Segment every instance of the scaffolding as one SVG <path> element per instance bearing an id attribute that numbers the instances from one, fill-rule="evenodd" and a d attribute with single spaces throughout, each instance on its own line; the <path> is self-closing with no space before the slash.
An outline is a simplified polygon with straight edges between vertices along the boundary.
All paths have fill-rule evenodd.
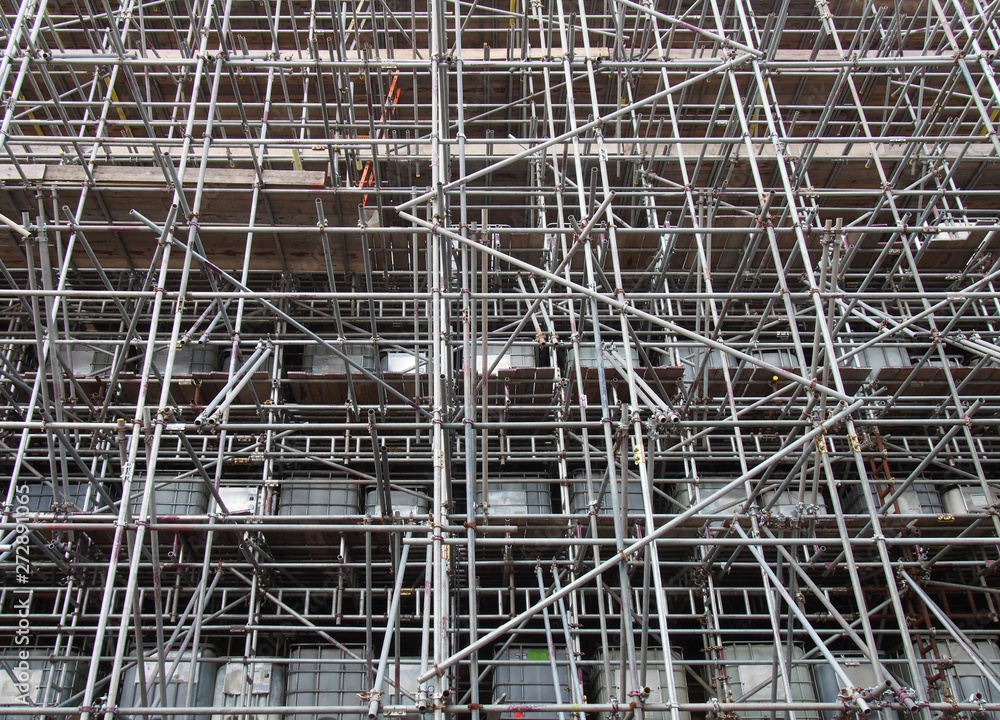
<path id="1" fill-rule="evenodd" d="M 326 0 L 8 0 L 2 3 L 0 166 L 0 458 L 6 478 L 0 538 L 0 713 L 12 718 L 317 720 L 338 717 L 604 720 L 866 720 L 985 720 L 1000 711 L 1000 516 L 1000 168 L 997 0 Z"/>

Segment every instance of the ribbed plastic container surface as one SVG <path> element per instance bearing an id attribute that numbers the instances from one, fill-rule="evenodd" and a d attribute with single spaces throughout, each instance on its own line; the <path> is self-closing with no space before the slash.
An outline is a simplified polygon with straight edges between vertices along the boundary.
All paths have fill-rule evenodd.
<path id="1" fill-rule="evenodd" d="M 729 687 L 733 701 L 741 700 L 749 702 L 771 702 L 773 692 L 778 702 L 787 700 L 779 669 L 776 674 L 773 664 L 776 653 L 774 644 L 756 644 L 728 644 L 724 646 L 725 671 L 729 678 Z M 809 666 L 795 662 L 804 655 L 800 646 L 793 646 L 789 679 L 791 700 L 803 702 L 817 702 L 817 692 Z M 741 710 L 738 715 L 745 720 L 764 720 L 771 717 L 767 711 Z M 819 713 L 799 711 L 795 713 L 797 720 L 819 720 Z M 787 713 L 778 711 L 777 718 L 787 717 Z M 782 654 L 786 651 L 783 645 Z"/>
<path id="2" fill-rule="evenodd" d="M 576 514 L 590 513 L 590 507 L 587 483 L 585 474 L 579 472 L 571 483 L 571 513 Z M 644 513 L 644 507 L 640 479 L 631 477 L 626 484 L 627 515 L 640 515 Z M 609 482 L 600 500 L 597 515 L 610 515 L 612 511 L 611 487 Z M 604 479 L 603 474 L 595 473 L 591 482 L 593 492 L 596 500 Z M 621 505 L 621 491 L 623 479 L 619 476 L 616 480 L 618 487 L 619 501 Z"/>
<path id="3" fill-rule="evenodd" d="M 7 649 L 0 657 L 0 705 L 30 705 L 43 708 L 58 707 L 83 687 L 85 680 L 85 670 L 89 660 L 74 657 L 54 662 L 49 659 L 49 654 L 33 650 L 28 650 L 28 657 L 22 659 L 17 651 Z M 4 715 L 5 720 L 40 720 L 49 716 L 38 714 L 19 714 Z M 20 673 L 27 673 L 27 678 L 22 677 Z M 19 682 L 27 685 L 19 687 Z"/>
<path id="4" fill-rule="evenodd" d="M 755 502 L 761 510 L 769 506 L 772 518 L 785 519 L 797 519 L 801 515 L 810 516 L 815 512 L 818 516 L 828 513 L 824 497 L 817 495 L 814 509 L 811 491 L 807 493 L 803 501 L 803 508 L 799 507 L 798 488 L 794 487 L 778 493 L 774 490 L 765 490 L 758 495 Z M 728 516 L 739 510 L 745 505 L 747 498 L 745 486 L 740 485 L 713 501 L 700 510 L 698 514 Z M 715 479 L 703 479 L 698 483 L 697 488 L 691 486 L 678 488 L 676 496 L 681 505 L 688 506 L 694 503 L 695 498 L 704 499 L 717 492 L 731 481 Z M 696 488 L 697 495 L 693 494 Z"/>
<path id="5" fill-rule="evenodd" d="M 29 485 L 27 508 L 33 512 L 51 512 L 56 502 L 56 492 L 50 480 L 43 481 L 33 480 L 26 482 L 22 479 L 21 484 Z M 84 509 L 87 492 L 90 487 L 88 483 L 68 483 L 65 496 L 61 484 L 59 488 L 59 504 L 71 503 L 79 509 Z"/>
<path id="6" fill-rule="evenodd" d="M 400 490 L 390 490 L 390 498 L 392 514 L 403 519 L 426 520 L 428 515 L 428 503 L 426 499 Z M 366 513 L 373 516 L 381 516 L 377 489 L 369 489 L 366 498 Z"/>
<path id="7" fill-rule="evenodd" d="M 697 372 L 704 360 L 706 368 L 720 368 L 724 366 L 734 367 L 738 364 L 733 356 L 716 349 L 699 348 L 697 351 L 681 352 L 684 371 L 684 378 L 686 383 L 692 382 L 695 378 Z"/>
<path id="8" fill-rule="evenodd" d="M 360 372 L 357 368 L 350 365 L 332 350 L 325 346 L 316 344 L 306 346 L 303 352 L 302 372 L 321 374 L 355 372 Z M 347 345 L 343 347 L 337 346 L 351 361 L 365 370 L 374 371 L 376 367 L 376 353 L 374 347 L 368 346 Z"/>
<path id="9" fill-rule="evenodd" d="M 806 491 L 800 508 L 798 487 L 793 486 L 779 493 L 774 490 L 766 490 L 759 495 L 758 504 L 761 509 L 769 508 L 772 518 L 795 519 L 801 516 L 809 516 L 813 514 L 823 515 L 827 513 L 825 501 L 823 497 L 817 494 L 814 504 L 811 489 Z"/>
<path id="10" fill-rule="evenodd" d="M 93 349 L 87 348 L 79 348 L 66 351 L 64 349 L 64 356 L 70 367 L 72 374 L 77 377 L 89 376 L 95 374 L 95 360 L 98 360 L 97 354 Z M 101 357 L 111 357 L 101 355 Z M 103 363 L 106 365 L 110 363 Z"/>
<path id="11" fill-rule="evenodd" d="M 745 487 L 741 484 L 710 503 L 697 512 L 698 514 L 711 515 L 731 516 L 734 511 L 738 511 L 743 505 L 747 498 Z M 677 499 L 683 506 L 688 507 L 695 504 L 696 500 L 702 500 L 717 492 L 731 481 L 725 480 L 712 479 L 708 480 L 702 479 L 697 486 L 690 484 L 678 488 Z"/>
<path id="12" fill-rule="evenodd" d="M 195 344 L 176 349 L 172 371 L 173 376 L 213 372 L 219 369 L 219 346 Z M 168 348 L 164 347 L 154 352 L 153 359 L 153 365 L 161 375 L 165 372 L 168 356 Z"/>
<path id="13" fill-rule="evenodd" d="M 489 513 L 493 516 L 506 516 L 547 514 L 551 512 L 551 498 L 548 486 L 545 482 L 526 480 L 522 482 L 492 482 L 488 484 L 489 502 Z M 483 499 L 481 485 L 477 485 L 476 501 L 481 507 Z"/>
<path id="14" fill-rule="evenodd" d="M 309 711 L 309 707 L 329 707 L 336 706 L 367 707 L 368 701 L 360 696 L 369 692 L 377 669 L 378 659 L 373 660 L 371 678 L 367 675 L 364 661 L 353 659 L 339 648 L 328 646 L 298 645 L 291 648 L 286 687 L 286 704 L 301 708 L 300 712 L 287 714 L 284 720 L 333 720 L 367 717 L 362 714 L 350 715 L 319 711 Z M 381 697 L 383 705 L 392 704 L 403 709 L 393 717 L 418 718 L 415 701 L 419 689 L 417 679 L 420 673 L 420 661 L 414 658 L 402 658 L 399 665 L 399 691 L 396 690 L 396 668 L 394 659 L 390 659 L 387 666 Z M 364 648 L 350 648 L 358 657 L 364 657 Z"/>
<path id="15" fill-rule="evenodd" d="M 155 515 L 175 515 L 202 514 L 207 511 L 209 495 L 208 491 L 201 478 L 177 480 L 171 478 L 157 477 L 155 481 Z M 133 482 L 132 492 L 130 502 L 132 512 L 138 512 L 141 506 L 142 496 L 144 491 L 145 479 L 141 478 Z"/>
<path id="16" fill-rule="evenodd" d="M 488 343 L 487 348 L 487 369 L 499 359 L 494 372 L 506 369 L 529 367 L 536 367 L 536 362 L 533 346 L 517 345 L 512 345 L 502 357 L 499 352 L 503 349 L 503 344 Z M 478 374 L 484 373 L 482 358 L 482 348 L 478 347 L 475 352 L 475 366 Z"/>
<path id="17" fill-rule="evenodd" d="M 191 652 L 184 652 L 172 673 L 171 669 L 177 656 L 174 652 L 169 653 L 165 661 L 167 675 L 166 694 L 161 696 L 161 685 L 159 681 L 159 662 L 148 659 L 143 663 L 147 689 L 148 707 L 182 708 L 195 707 L 211 707 L 213 703 L 217 670 L 217 664 L 205 660 L 215 656 L 213 651 L 205 649 L 192 661 Z M 137 667 L 133 665 L 124 672 L 119 707 L 141 707 L 141 697 Z M 206 714 L 178 714 L 168 716 L 173 720 L 209 720 L 210 716 Z M 122 713 L 119 717 L 139 720 L 148 716 Z"/>
<path id="18" fill-rule="evenodd" d="M 586 345 L 581 342 L 579 349 L 579 354 L 581 367 L 596 367 L 599 351 L 592 345 Z M 615 345 L 614 351 L 620 360 L 624 368 L 625 364 L 624 346 L 619 343 Z M 635 347 L 631 347 L 632 367 L 640 367 L 640 358 L 638 352 Z M 613 366 L 612 360 L 607 357 L 603 357 L 603 364 L 605 368 Z"/>
<path id="19" fill-rule="evenodd" d="M 799 364 L 796 355 L 792 349 L 773 349 L 771 350 L 755 351 L 749 354 L 771 365 L 777 367 L 798 367 Z"/>
<path id="20" fill-rule="evenodd" d="M 556 685 L 560 691 L 562 703 L 572 702 L 569 678 L 568 656 L 564 650 L 557 649 L 555 658 L 557 663 L 556 674 L 554 679 L 546 646 L 514 646 L 496 658 L 506 663 L 495 666 L 494 675 L 493 701 L 498 704 L 504 697 L 503 703 L 519 705 L 548 704 L 556 702 Z M 527 720 L 550 720 L 559 716 L 554 712 L 525 712 L 522 716 Z M 520 713 L 503 713 L 502 718 L 522 718 Z"/>
<path id="21" fill-rule="evenodd" d="M 870 662 L 861 655 L 845 655 L 835 654 L 838 663 L 850 679 L 852 687 L 862 689 L 873 688 L 876 684 L 876 675 Z M 821 658 L 819 663 L 814 669 L 820 702 L 837 702 L 840 692 L 844 685 L 831 664 Z M 833 720 L 838 715 L 838 711 L 825 711 L 823 714 L 826 720 Z M 896 713 L 890 710 L 882 710 L 882 717 L 889 718 L 897 717 Z M 892 695 L 887 695 L 884 699 L 890 699 Z"/>
<path id="22" fill-rule="evenodd" d="M 76 377 L 91 377 L 108 375 L 114 359 L 115 346 L 111 345 L 83 345 L 75 346 L 70 349 L 66 346 L 61 347 L 60 351 L 70 367 L 72 374 Z"/>
<path id="23" fill-rule="evenodd" d="M 386 671 L 386 680 L 381 689 L 384 693 L 382 697 L 382 703 L 403 706 L 407 708 L 403 712 L 402 717 L 411 718 L 419 717 L 416 707 L 416 701 L 420 687 L 418 678 L 421 673 L 421 665 L 419 660 L 414 658 L 409 659 L 401 658 L 398 670 L 398 686 L 396 682 L 397 674 L 396 662 L 391 658 Z"/>
<path id="24" fill-rule="evenodd" d="M 291 648 L 286 687 L 286 704 L 302 708 L 301 712 L 287 714 L 285 720 L 334 720 L 343 717 L 337 713 L 308 711 L 308 707 L 354 706 L 359 707 L 368 705 L 357 696 L 371 689 L 369 685 L 364 662 L 350 659 L 348 655 L 338 648 L 329 646 L 299 645 Z M 344 717 L 365 717 L 362 715 L 352 715 Z M 358 650 L 358 654 L 363 656 L 363 650 Z"/>
<path id="25" fill-rule="evenodd" d="M 265 708 L 283 705 L 285 700 L 286 666 L 266 659 L 259 659 L 249 662 L 233 659 L 218 668 L 215 684 L 214 706 L 218 708 Z M 242 720 L 245 716 L 224 713 L 212 716 L 212 720 Z M 282 720 L 281 712 L 253 715 L 258 720 Z"/>
<path id="26" fill-rule="evenodd" d="M 360 493 L 358 485 L 345 482 L 327 481 L 315 478 L 289 478 L 281 482 L 281 495 L 278 508 L 278 515 L 309 515 L 354 516 L 360 515 Z"/>
<path id="27" fill-rule="evenodd" d="M 595 658 L 603 663 L 596 666 L 593 685 L 594 702 L 607 703 L 613 695 L 621 704 L 626 705 L 634 699 L 626 695 L 620 688 L 620 671 L 622 660 L 622 653 L 617 650 L 611 650 L 608 657 L 611 670 L 611 679 L 605 677 L 602 652 Z M 646 675 L 639 677 L 640 686 L 647 686 L 652 690 L 646 702 L 653 703 L 671 703 L 668 691 L 668 677 L 662 650 L 650 648 L 647 653 Z M 676 693 L 673 701 L 680 703 L 688 702 L 689 697 L 686 673 L 681 655 L 674 650 L 671 654 L 673 677 Z M 671 716 L 670 711 L 645 711 L 645 717 L 651 720 L 668 720 Z M 691 712 L 681 711 L 678 716 L 684 720 L 689 720 Z M 638 672 L 641 666 L 637 656 L 636 667 Z M 635 650 L 638 656 L 639 648 Z"/>
<path id="28" fill-rule="evenodd" d="M 951 667 L 945 670 L 948 689 L 952 699 L 958 702 L 966 702 L 980 693 L 988 704 L 1000 702 L 1000 692 L 984 677 L 983 673 L 972 660 L 969 654 L 955 641 L 938 641 L 938 650 L 940 655 L 951 660 Z M 996 644 L 988 640 L 979 640 L 972 643 L 985 665 L 995 673 L 1000 666 L 1000 650 Z M 946 691 L 942 687 L 942 695 Z"/>
<path id="29" fill-rule="evenodd" d="M 416 370 L 422 373 L 428 372 L 430 367 L 430 362 L 428 358 L 424 356 L 420 356 L 416 359 L 413 354 L 405 352 L 391 352 L 383 354 L 380 360 L 381 369 L 385 372 L 412 374 Z"/>
<path id="30" fill-rule="evenodd" d="M 856 354 L 860 367 L 872 367 L 873 374 L 885 367 L 907 367 L 912 365 L 908 351 L 906 347 L 884 344 L 867 348 Z"/>
<path id="31" fill-rule="evenodd" d="M 936 486 L 932 483 L 926 482 L 914 482 L 900 495 L 888 509 L 889 514 L 917 515 L 922 514 L 931 514 L 936 515 L 944 512 L 939 493 Z M 867 514 L 867 509 L 860 487 L 854 485 L 848 492 L 844 508 L 845 514 Z M 873 499 L 881 506 L 885 502 L 874 495 Z"/>

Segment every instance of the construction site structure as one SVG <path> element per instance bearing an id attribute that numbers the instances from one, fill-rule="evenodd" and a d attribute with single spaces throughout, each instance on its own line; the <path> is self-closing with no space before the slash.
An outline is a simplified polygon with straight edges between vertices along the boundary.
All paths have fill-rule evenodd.
<path id="1" fill-rule="evenodd" d="M 1000 472 L 1000 108 L 1000 0 L 27 0 L 2 0 L 0 16 L 0 345 L 0 716 L 17 719 L 322 720 L 361 718 L 508 720 L 983 720 L 1000 717 Z"/>

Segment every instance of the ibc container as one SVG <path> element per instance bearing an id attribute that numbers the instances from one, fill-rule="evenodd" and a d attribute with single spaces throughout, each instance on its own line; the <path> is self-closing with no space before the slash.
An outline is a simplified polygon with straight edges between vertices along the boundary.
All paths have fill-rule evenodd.
<path id="1" fill-rule="evenodd" d="M 281 493 L 278 509 L 278 515 L 309 515 L 360 516 L 360 491 L 358 485 L 341 480 L 323 479 L 315 477 L 294 477 L 281 481 Z"/>
<path id="2" fill-rule="evenodd" d="M 512 345 L 501 358 L 499 353 L 503 348 L 503 344 L 488 343 L 487 348 L 487 370 L 500 356 L 500 360 L 497 364 L 494 373 L 500 370 L 527 367 L 535 367 L 537 363 L 535 358 L 534 347 L 522 345 Z M 482 354 L 482 346 L 475 350 L 475 362 L 476 372 L 480 374 L 484 373 Z"/>
<path id="3" fill-rule="evenodd" d="M 373 661 L 372 675 L 369 679 L 364 661 L 352 658 L 340 648 L 315 645 L 296 645 L 291 648 L 286 687 L 286 705 L 299 707 L 301 711 L 286 714 L 285 720 L 338 720 L 351 717 L 364 718 L 366 713 L 348 715 L 318 711 L 309 711 L 309 707 L 351 706 L 368 708 L 368 700 L 358 696 L 371 691 L 378 660 Z M 401 693 L 394 688 L 396 673 L 395 661 L 390 660 L 385 675 L 386 680 L 382 687 L 382 703 L 412 707 L 393 717 L 413 718 L 418 716 L 415 705 L 421 663 L 415 658 L 401 658 L 399 670 Z M 356 648 L 354 653 L 363 658 L 364 648 Z"/>
<path id="4" fill-rule="evenodd" d="M 945 367 L 946 365 L 949 367 L 960 367 L 965 366 L 966 362 L 964 357 L 960 354 L 947 354 L 945 357 L 945 362 L 942 362 L 938 354 L 934 351 L 925 363 L 927 367 Z"/>
<path id="5" fill-rule="evenodd" d="M 780 493 L 773 489 L 761 491 L 756 498 L 756 505 L 762 509 L 774 502 L 770 509 L 773 518 L 794 519 L 799 517 L 798 489 L 788 488 Z M 697 514 L 728 516 L 745 505 L 747 500 L 747 494 L 744 486 L 740 485 L 708 504 Z M 698 482 L 698 499 L 705 498 L 713 494 L 732 481 L 731 480 L 703 479 Z M 695 503 L 691 484 L 686 487 L 680 487 L 677 493 L 677 500 L 687 507 Z M 821 495 L 816 497 L 817 514 L 827 514 L 826 505 Z M 805 503 L 810 507 L 811 491 L 807 491 Z M 811 514 L 811 510 L 807 508 L 807 514 Z"/>
<path id="6" fill-rule="evenodd" d="M 737 358 L 729 353 L 718 349 L 712 349 L 702 348 L 700 352 L 695 356 L 700 364 L 702 356 L 707 352 L 708 358 L 706 366 L 710 368 L 721 368 L 725 366 L 735 368 L 738 364 Z"/>
<path id="7" fill-rule="evenodd" d="M 217 671 L 216 664 L 209 661 L 216 656 L 212 649 L 204 648 L 193 660 L 190 651 L 183 652 L 179 660 L 176 651 L 169 652 L 164 661 L 167 674 L 165 695 L 161 695 L 158 661 L 147 659 L 141 663 L 146 683 L 148 707 L 178 708 L 199 707 L 213 707 Z M 141 707 L 141 695 L 137 665 L 132 665 L 124 673 L 119 707 Z M 209 720 L 209 714 L 178 714 L 170 716 L 172 720 Z M 138 720 L 145 720 L 147 715 L 133 715 L 121 712 L 120 717 Z"/>
<path id="8" fill-rule="evenodd" d="M 932 514 L 937 515 L 944 511 L 937 488 L 934 483 L 915 481 L 901 494 L 888 509 L 888 513 L 907 515 Z M 864 497 L 859 486 L 853 485 L 848 492 L 844 508 L 845 514 L 867 514 L 867 508 L 864 501 Z M 885 500 L 878 500 L 876 495 L 875 500 L 881 506 Z M 891 493 L 886 498 L 891 497 Z"/>
<path id="9" fill-rule="evenodd" d="M 859 366 L 872 368 L 873 374 L 885 367 L 908 367 L 912 365 L 908 349 L 902 345 L 875 345 L 857 353 Z"/>
<path id="10" fill-rule="evenodd" d="M 50 708 L 62 705 L 83 688 L 86 679 L 85 670 L 89 659 L 72 656 L 53 661 L 50 655 L 40 650 L 29 650 L 27 659 L 20 658 L 18 652 L 9 650 L 0 656 L 0 706 L 23 706 L 27 704 L 42 708 Z M 29 713 L 4 715 L 5 720 L 42 720 L 51 716 Z M 20 674 L 26 672 L 26 678 Z"/>
<path id="11" fill-rule="evenodd" d="M 421 355 L 415 358 L 412 353 L 404 352 L 390 352 L 383 354 L 380 360 L 381 369 L 385 372 L 408 374 L 412 374 L 416 371 L 423 373 L 428 372 L 430 363 L 427 357 Z"/>
<path id="12" fill-rule="evenodd" d="M 597 358 L 600 351 L 591 344 L 581 344 L 578 350 L 581 367 L 597 367 Z M 634 347 L 630 345 L 630 350 L 633 368 L 641 365 L 638 352 Z M 624 357 L 623 348 L 620 344 L 615 346 L 615 351 L 620 358 L 624 368 Z M 611 360 L 605 357 L 602 361 L 605 368 L 612 366 Z"/>
<path id="13" fill-rule="evenodd" d="M 264 489 L 260 486 L 246 485 L 244 486 L 232 486 L 219 488 L 218 492 L 229 513 L 245 515 L 264 515 Z M 212 512 L 218 512 L 217 502 L 211 497 Z"/>
<path id="14" fill-rule="evenodd" d="M 1000 692 L 986 678 L 967 653 L 957 642 L 950 640 L 937 642 L 939 654 L 943 660 L 950 660 L 950 666 L 944 669 L 948 687 L 942 689 L 942 694 L 950 693 L 950 699 L 959 702 L 974 701 L 977 694 L 981 695 L 986 703 L 1000 702 Z M 986 666 L 995 670 L 1000 667 L 1000 650 L 995 643 L 988 640 L 980 640 L 971 643 L 984 661 Z"/>
<path id="15" fill-rule="evenodd" d="M 752 351 L 751 355 L 775 367 L 798 367 L 798 360 L 796 355 L 791 349 L 774 349 L 774 350 Z"/>
<path id="16" fill-rule="evenodd" d="M 774 490 L 764 490 L 759 497 L 758 504 L 762 509 L 771 506 L 769 510 L 773 518 L 796 519 L 802 514 L 811 515 L 813 510 L 812 505 L 812 489 L 807 489 L 804 496 L 803 502 L 805 506 L 800 513 L 798 488 L 790 487 L 779 493 Z M 827 513 L 825 502 L 822 496 L 817 494 L 815 501 L 815 512 L 821 516 Z"/>
<path id="17" fill-rule="evenodd" d="M 786 698 L 780 670 L 776 674 L 773 662 L 776 655 L 774 643 L 748 643 L 744 644 L 725 644 L 723 650 L 723 655 L 729 690 L 732 695 L 732 701 L 757 702 L 770 702 L 774 691 L 777 702 L 784 702 Z M 792 695 L 791 700 L 802 702 L 818 702 L 817 693 L 809 666 L 797 662 L 803 655 L 802 647 L 795 645 L 791 655 L 788 680 Z M 763 710 L 742 710 L 738 713 L 743 720 L 765 720 L 771 717 L 771 713 Z M 796 711 L 796 720 L 819 720 L 819 712 Z M 787 717 L 787 712 L 777 711 L 777 717 Z M 782 646 L 782 654 L 787 663 L 786 647 Z"/>
<path id="18" fill-rule="evenodd" d="M 201 478 L 176 479 L 172 477 L 158 476 L 153 478 L 155 483 L 155 515 L 182 515 L 205 514 L 208 505 L 209 493 Z M 130 505 L 132 513 L 139 512 L 144 491 L 144 478 L 139 478 L 133 482 Z"/>
<path id="19" fill-rule="evenodd" d="M 303 351 L 302 368 L 303 372 L 318 374 L 359 372 L 357 368 L 352 366 L 326 346 L 315 344 L 306 346 Z M 376 353 L 374 347 L 367 345 L 350 345 L 341 348 L 343 353 L 353 362 L 365 370 L 374 371 L 376 367 Z"/>
<path id="20" fill-rule="evenodd" d="M 562 703 L 572 702 L 569 678 L 568 657 L 564 649 L 556 649 L 556 677 L 553 678 L 548 648 L 541 646 L 512 646 L 495 658 L 504 663 L 496 665 L 494 671 L 493 702 L 507 704 L 543 704 L 556 702 L 556 684 L 560 689 Z M 532 713 L 526 716 L 531 720 L 556 718 L 558 713 Z M 501 713 L 500 718 L 519 718 L 519 713 Z"/>
<path id="21" fill-rule="evenodd" d="M 367 706 L 366 702 L 358 697 L 360 693 L 367 692 L 370 688 L 364 662 L 350 658 L 343 650 L 332 646 L 296 645 L 291 648 L 286 687 L 286 704 L 300 708 L 302 712 L 288 713 L 285 720 L 333 720 L 341 715 L 329 712 L 307 712 L 308 707 L 351 706 Z"/>
<path id="22" fill-rule="evenodd" d="M 706 368 L 720 368 L 725 365 L 731 368 L 736 367 L 737 363 L 733 356 L 716 349 L 699 348 L 691 350 L 690 354 L 682 353 L 683 359 L 684 379 L 686 383 L 691 383 L 695 379 L 695 375 L 707 353 Z"/>
<path id="23" fill-rule="evenodd" d="M 232 659 L 219 668 L 216 676 L 213 706 L 217 708 L 264 708 L 284 705 L 285 697 L 286 667 L 269 659 L 259 659 L 247 662 L 239 659 Z M 243 720 L 244 715 L 222 713 L 213 715 L 211 720 Z M 281 713 L 271 713 L 254 715 L 255 720 L 282 720 Z"/>
<path id="24" fill-rule="evenodd" d="M 846 655 L 834 654 L 837 662 L 851 680 L 851 686 L 860 690 L 868 689 L 884 684 L 884 680 L 879 683 L 870 661 L 859 654 Z M 820 663 L 815 666 L 815 675 L 820 702 L 837 702 L 842 689 L 844 685 L 831 664 L 822 658 Z M 842 713 L 837 711 L 823 711 L 824 720 L 833 720 Z M 885 708 L 883 717 L 896 718 L 896 713 Z M 890 699 L 891 695 L 884 698 Z M 868 703 L 874 707 L 874 703 Z"/>
<path id="25" fill-rule="evenodd" d="M 400 716 L 406 718 L 415 718 L 421 716 L 416 707 L 416 700 L 420 686 L 418 679 L 421 673 L 421 662 L 415 658 L 407 659 L 401 657 L 398 668 L 399 682 L 395 688 L 397 669 L 395 661 L 390 659 L 386 672 L 386 679 L 392 683 L 386 682 L 381 689 L 385 693 L 382 697 L 382 703 L 395 705 L 408 706 Z M 400 717 L 397 713 L 392 717 Z"/>
<path id="26" fill-rule="evenodd" d="M 108 375 L 114 360 L 115 345 L 100 344 L 75 346 L 67 350 L 66 346 L 62 346 L 61 351 L 74 377 L 91 377 Z"/>
<path id="27" fill-rule="evenodd" d="M 488 487 L 489 511 L 490 516 L 506 516 L 547 514 L 551 512 L 551 499 L 548 484 L 537 480 L 526 479 L 522 482 L 490 482 Z M 483 499 L 481 485 L 477 485 L 476 502 L 481 508 Z"/>
<path id="28" fill-rule="evenodd" d="M 571 489 L 570 501 L 572 514 L 582 514 L 589 513 L 591 508 L 588 498 L 588 491 L 586 479 L 586 471 L 578 471 L 574 474 Z M 642 514 L 644 510 L 643 498 L 640 479 L 632 476 L 626 481 L 620 477 L 616 478 L 619 495 L 619 505 L 622 482 L 626 482 L 626 490 L 627 514 L 632 515 Z M 611 515 L 612 510 L 612 501 L 609 495 L 610 491 L 610 481 L 601 499 L 597 514 L 601 516 Z M 603 471 L 592 474 L 591 484 L 595 497 L 599 492 L 604 479 Z"/>
<path id="29" fill-rule="evenodd" d="M 713 494 L 732 481 L 731 480 L 715 479 L 701 479 L 697 484 L 689 483 L 678 485 L 676 492 L 676 498 L 682 507 L 690 507 L 700 500 Z M 697 514 L 731 516 L 734 511 L 742 507 L 748 498 L 742 484 L 700 509 Z"/>
<path id="30" fill-rule="evenodd" d="M 390 494 L 390 502 L 393 515 L 405 519 L 426 520 L 428 513 L 428 503 L 425 497 L 414 495 L 406 491 L 391 489 Z M 376 516 L 381 514 L 377 489 L 373 488 L 368 491 L 366 498 L 366 514 Z"/>
<path id="31" fill-rule="evenodd" d="M 942 502 L 945 512 L 953 515 L 964 514 L 980 514 L 985 513 L 987 507 L 994 501 L 987 494 L 980 485 L 963 485 L 946 490 L 942 494 Z"/>
<path id="32" fill-rule="evenodd" d="M 619 686 L 622 657 L 620 650 L 611 650 L 608 656 L 611 668 L 611 676 L 610 680 L 604 675 L 603 653 L 599 652 L 597 659 L 603 661 L 597 665 L 593 686 L 595 703 L 608 703 L 613 695 L 621 704 L 626 704 L 633 699 L 627 697 Z M 670 703 L 671 699 L 667 691 L 668 679 L 662 650 L 650 648 L 647 653 L 646 675 L 639 677 L 640 687 L 645 686 L 651 689 L 647 703 Z M 681 655 L 673 650 L 671 655 L 674 685 L 677 693 L 673 700 L 679 703 L 685 703 L 689 701 L 687 678 Z M 671 716 L 670 711 L 644 711 L 644 716 L 650 720 L 668 720 Z M 679 717 L 683 720 L 690 720 L 691 714 L 687 711 L 679 711 Z M 636 666 L 638 671 L 641 667 L 637 656 Z"/>
<path id="33" fill-rule="evenodd" d="M 33 480 L 27 482 L 29 489 L 27 507 L 30 512 L 52 512 L 56 504 L 56 493 L 52 481 L 48 480 L 37 481 Z M 87 494 L 90 486 L 87 482 L 81 483 L 69 483 L 66 488 L 66 495 L 61 494 L 62 487 L 60 483 L 60 497 L 65 499 L 60 500 L 60 504 L 66 502 L 71 503 L 81 510 L 85 508 Z M 18 484 L 24 484 L 23 478 Z"/>
<path id="34" fill-rule="evenodd" d="M 174 361 L 172 371 L 173 376 L 213 372 L 219 369 L 219 347 L 214 345 L 202 344 L 180 346 L 175 352 Z M 166 370 L 169 348 L 164 347 L 154 351 L 152 365 L 162 375 Z"/>

